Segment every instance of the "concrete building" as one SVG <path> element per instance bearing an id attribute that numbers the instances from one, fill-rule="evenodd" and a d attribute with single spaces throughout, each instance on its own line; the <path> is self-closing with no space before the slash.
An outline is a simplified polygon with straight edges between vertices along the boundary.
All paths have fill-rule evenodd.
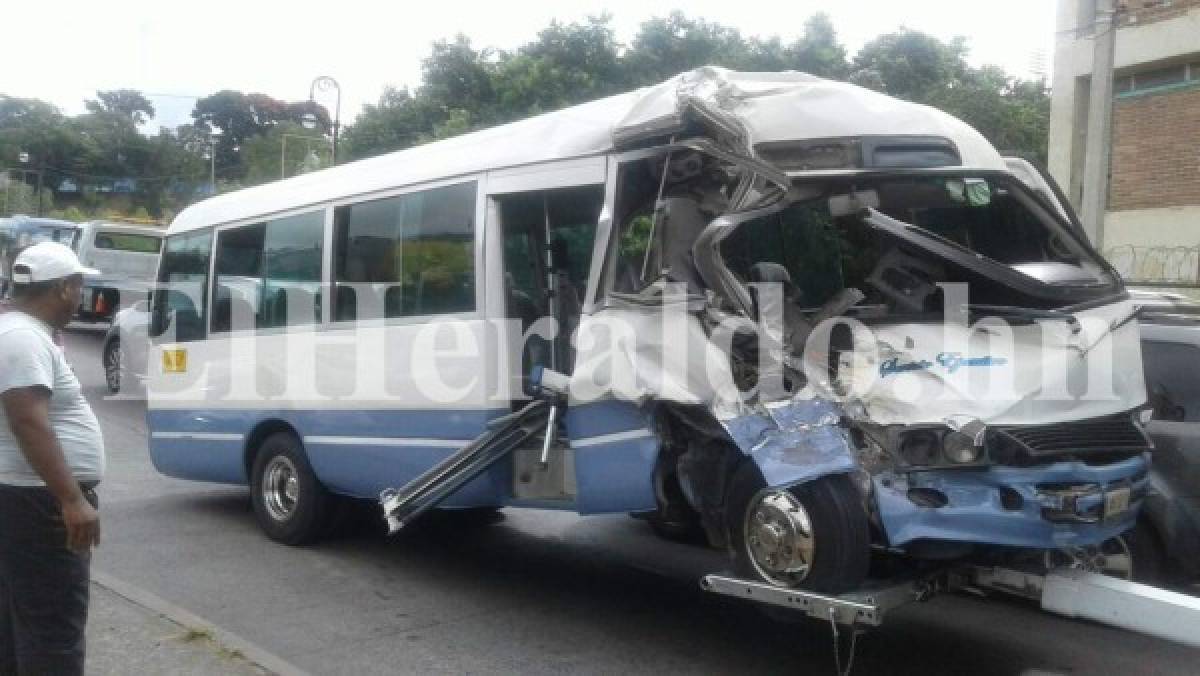
<path id="1" fill-rule="evenodd" d="M 1097 244 L 1129 280 L 1186 286 L 1200 284 L 1200 0 L 1120 0 L 1115 50 L 1110 174 L 1111 180 L 1107 211 Z M 1088 120 L 1088 106 L 1095 36 L 1096 0 L 1058 0 L 1058 9 L 1049 144 L 1049 170 L 1078 207 L 1080 201 Z"/>

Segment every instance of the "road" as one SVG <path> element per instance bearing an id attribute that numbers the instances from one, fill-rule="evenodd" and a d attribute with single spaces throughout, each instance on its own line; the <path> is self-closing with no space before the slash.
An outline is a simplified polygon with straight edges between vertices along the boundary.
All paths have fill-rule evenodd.
<path id="1" fill-rule="evenodd" d="M 638 673 L 721 674 L 834 673 L 830 628 L 821 622 L 777 623 L 742 603 L 701 593 L 696 582 L 701 573 L 721 569 L 726 561 L 717 552 L 659 541 L 644 523 L 622 516 L 591 517 L 508 509 L 502 522 L 478 526 L 441 518 L 389 540 L 368 528 L 311 547 L 291 548 L 271 542 L 256 529 L 247 489 L 179 481 L 156 474 L 147 455 L 143 402 L 108 399 L 100 366 L 98 333 L 69 332 L 67 352 L 103 425 L 109 457 L 108 475 L 101 488 L 103 540 L 94 563 L 99 571 L 144 589 L 215 624 L 312 673 Z M 1084 673 L 1088 674 L 1195 673 L 1200 651 L 1114 629 L 1053 617 L 1022 601 L 945 595 L 894 612 L 882 628 L 859 637 L 855 670 L 856 674 L 959 674 Z"/>

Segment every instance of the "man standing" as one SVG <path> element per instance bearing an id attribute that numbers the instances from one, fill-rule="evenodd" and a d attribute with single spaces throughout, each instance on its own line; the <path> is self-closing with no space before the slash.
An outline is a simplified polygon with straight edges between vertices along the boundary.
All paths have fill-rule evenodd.
<path id="1" fill-rule="evenodd" d="M 100 527 L 94 488 L 102 478 L 105 462 L 101 426 L 82 393 L 81 386 L 52 336 L 69 322 L 80 303 L 83 274 L 90 273 L 69 248 L 56 242 L 37 243 L 19 254 L 12 267 L 13 303 L 0 318 L 0 575 L 0 675 L 83 674 L 85 653 L 84 632 L 87 618 L 91 548 L 99 543 Z"/>

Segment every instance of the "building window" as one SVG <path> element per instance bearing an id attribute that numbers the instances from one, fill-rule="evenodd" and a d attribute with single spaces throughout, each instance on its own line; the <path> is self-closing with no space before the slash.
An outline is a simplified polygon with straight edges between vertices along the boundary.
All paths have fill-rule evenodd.
<path id="1" fill-rule="evenodd" d="M 1168 88 L 1200 86 L 1200 62 L 1189 64 L 1179 64 L 1131 74 L 1114 78 L 1114 95 L 1120 98 L 1139 95 L 1150 92 L 1155 92 Z"/>
<path id="2" fill-rule="evenodd" d="M 1148 89 L 1184 83 L 1188 81 L 1188 69 L 1186 65 L 1178 65 L 1137 74 L 1133 76 L 1136 89 Z"/>

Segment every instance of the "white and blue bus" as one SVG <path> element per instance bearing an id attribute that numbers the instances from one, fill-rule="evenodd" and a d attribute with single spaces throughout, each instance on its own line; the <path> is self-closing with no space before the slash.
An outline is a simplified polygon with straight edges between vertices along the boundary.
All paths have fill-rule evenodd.
<path id="1" fill-rule="evenodd" d="M 1135 315 L 1120 280 L 1049 193 L 1026 185 L 977 131 L 944 113 L 848 85 L 799 74 L 735 73 L 709 67 L 652 87 L 487 130 L 208 199 L 179 213 L 166 236 L 154 300 L 148 382 L 150 454 L 161 473 L 189 479 L 249 485 L 262 528 L 279 541 L 298 544 L 320 536 L 333 502 L 405 487 L 528 410 L 532 371 L 567 374 L 565 412 L 546 421 L 547 434 L 527 435 L 437 504 L 446 508 L 533 507 L 595 513 L 638 512 L 665 535 L 703 534 L 713 546 L 731 548 L 742 574 L 773 584 L 836 592 L 861 583 L 872 547 L 914 558 L 967 556 L 983 547 L 1008 552 L 1102 547 L 1132 526 L 1145 488 L 1147 441 L 1137 418 L 1145 402 Z M 984 316 L 1003 321 L 1003 330 L 971 331 Z M 969 301 L 950 303 L 950 287 L 969 290 Z"/>

